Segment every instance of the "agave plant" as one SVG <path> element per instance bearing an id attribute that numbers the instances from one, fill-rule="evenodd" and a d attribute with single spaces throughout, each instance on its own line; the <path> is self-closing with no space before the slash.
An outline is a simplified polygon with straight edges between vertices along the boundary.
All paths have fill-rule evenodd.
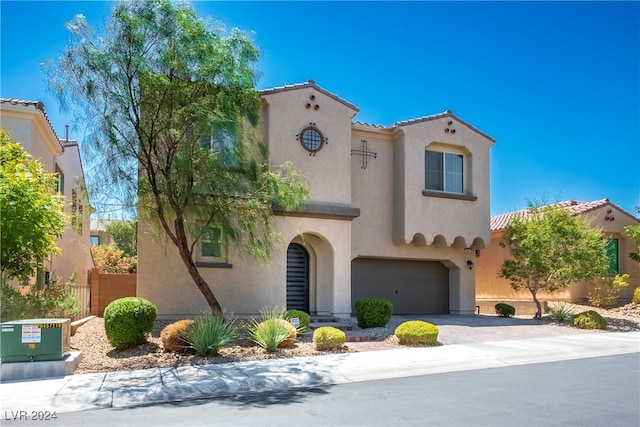
<path id="1" fill-rule="evenodd" d="M 573 315 L 573 313 L 570 305 L 564 302 L 557 302 L 552 305 L 550 305 L 548 310 L 550 315 L 553 320 L 558 323 L 562 323 L 569 322 Z"/>
<path id="2" fill-rule="evenodd" d="M 235 318 L 229 318 L 219 315 L 208 314 L 203 317 L 196 319 L 195 322 L 186 329 L 181 336 L 186 343 L 200 356 L 216 356 L 221 348 L 229 345 L 239 337 L 240 329 L 238 324 Z"/>

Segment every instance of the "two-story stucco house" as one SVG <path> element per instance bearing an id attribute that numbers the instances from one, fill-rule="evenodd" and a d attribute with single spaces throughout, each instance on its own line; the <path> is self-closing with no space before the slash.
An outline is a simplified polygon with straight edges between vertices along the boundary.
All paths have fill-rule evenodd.
<path id="1" fill-rule="evenodd" d="M 310 182 L 311 192 L 309 203 L 294 212 L 274 212 L 275 227 L 282 234 L 283 246 L 273 249 L 271 263 L 266 266 L 236 252 L 231 247 L 221 249 L 216 235 L 202 242 L 197 260 L 200 270 L 225 310 L 240 315 L 255 314 L 265 307 L 297 308 L 313 313 L 347 317 L 353 312 L 353 303 L 361 297 L 383 297 L 393 302 L 395 314 L 470 313 L 475 312 L 475 252 L 489 243 L 489 151 L 496 141 L 449 112 L 405 121 L 386 127 L 352 121 L 359 111 L 356 106 L 320 87 L 311 80 L 305 83 L 263 90 L 259 138 L 268 146 L 270 163 L 276 167 L 289 160 Z M 138 295 L 157 304 L 159 316 L 187 316 L 206 312 L 209 308 L 187 273 L 174 247 L 161 241 L 153 240 L 141 223 L 138 243 Z"/>
<path id="2" fill-rule="evenodd" d="M 51 125 L 42 102 L 0 98 L 0 126 L 4 128 L 14 140 L 23 146 L 26 151 L 43 164 L 44 169 L 55 173 L 58 178 L 58 191 L 65 196 L 65 211 L 69 218 L 70 222 L 56 243 L 62 252 L 43 261 L 44 274 L 39 277 L 49 276 L 59 278 L 64 284 L 75 271 L 77 284 L 88 284 L 88 271 L 94 266 L 89 249 L 90 228 L 89 223 L 90 206 L 84 183 L 84 175 L 78 146 L 75 140 L 60 139 Z"/>

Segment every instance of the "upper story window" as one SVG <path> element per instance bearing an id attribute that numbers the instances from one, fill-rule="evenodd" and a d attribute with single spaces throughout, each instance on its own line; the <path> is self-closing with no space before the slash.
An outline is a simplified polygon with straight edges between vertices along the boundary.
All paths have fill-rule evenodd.
<path id="1" fill-rule="evenodd" d="M 464 194 L 464 157 L 462 154 L 429 150 L 425 150 L 425 189 L 431 191 L 437 191 L 460 194 Z"/>
<path id="2" fill-rule="evenodd" d="M 211 134 L 203 136 L 200 141 L 201 145 L 206 148 L 209 148 L 220 156 L 223 163 L 228 166 L 232 165 L 236 163 L 235 151 L 236 137 L 234 133 L 225 127 L 218 127 L 213 130 Z"/>

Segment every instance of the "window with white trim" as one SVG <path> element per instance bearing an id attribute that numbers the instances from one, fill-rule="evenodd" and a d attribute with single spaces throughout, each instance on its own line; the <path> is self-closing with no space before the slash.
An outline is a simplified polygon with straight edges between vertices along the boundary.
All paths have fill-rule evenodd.
<path id="1" fill-rule="evenodd" d="M 425 150 L 425 189 L 429 191 L 437 191 L 460 194 L 464 194 L 464 157 L 462 154 L 429 150 Z"/>

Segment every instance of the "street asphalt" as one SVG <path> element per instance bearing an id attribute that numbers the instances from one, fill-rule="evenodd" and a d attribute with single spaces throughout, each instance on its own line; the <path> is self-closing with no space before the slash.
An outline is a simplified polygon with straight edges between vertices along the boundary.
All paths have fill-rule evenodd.
<path id="1" fill-rule="evenodd" d="M 509 327 L 490 326 L 492 340 L 469 339 L 466 343 L 443 342 L 443 346 L 429 347 L 411 347 L 318 356 L 229 363 L 222 364 L 74 375 L 49 379 L 3 382 L 0 386 L 0 409 L 5 418 L 23 416 L 28 417 L 103 408 L 124 408 L 144 405 L 237 395 L 244 393 L 281 392 L 295 388 L 308 387 L 500 367 L 626 354 L 640 352 L 640 332 L 576 333 L 570 328 L 558 328 L 549 337 L 523 334 L 524 338 L 512 338 Z M 469 336 L 482 335 L 482 325 L 475 326 Z M 508 335 L 500 336 L 501 329 Z"/>

